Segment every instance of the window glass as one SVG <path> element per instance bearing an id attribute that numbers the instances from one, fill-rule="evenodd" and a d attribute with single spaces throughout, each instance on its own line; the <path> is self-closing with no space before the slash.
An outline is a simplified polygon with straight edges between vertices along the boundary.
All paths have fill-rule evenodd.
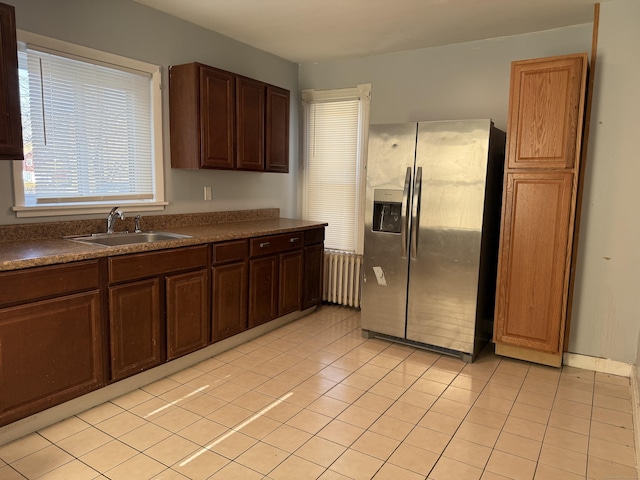
<path id="1" fill-rule="evenodd" d="M 369 85 L 364 85 L 357 88 L 323 91 L 315 91 L 307 90 L 303 92 L 303 103 L 305 112 L 304 173 L 304 217 L 309 220 L 327 222 L 325 244 L 327 248 L 351 252 L 362 253 L 362 223 L 364 171 L 363 162 L 366 128 L 368 127 Z"/>
<path id="2" fill-rule="evenodd" d="M 13 163 L 21 173 L 14 172 L 16 199 L 14 210 L 21 216 L 55 215 L 93 211 L 98 207 L 108 208 L 114 205 L 144 207 L 163 205 L 162 165 L 161 148 L 157 148 L 161 127 L 161 120 L 156 109 L 159 103 L 159 68 L 76 46 L 65 51 L 31 43 L 19 42 L 19 74 L 25 161 Z M 58 41 L 55 47 L 69 46 Z"/>

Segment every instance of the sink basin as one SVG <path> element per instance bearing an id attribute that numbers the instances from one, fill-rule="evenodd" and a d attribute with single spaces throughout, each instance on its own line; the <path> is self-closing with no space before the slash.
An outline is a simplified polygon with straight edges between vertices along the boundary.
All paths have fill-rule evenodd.
<path id="1" fill-rule="evenodd" d="M 104 233 L 79 236 L 65 237 L 66 239 L 89 244 L 95 244 L 109 247 L 120 246 L 144 243 L 151 243 L 155 242 L 188 238 L 193 238 L 187 235 L 165 232 L 160 232 L 148 231 L 150 232 L 130 233 L 118 233 L 110 234 Z"/>

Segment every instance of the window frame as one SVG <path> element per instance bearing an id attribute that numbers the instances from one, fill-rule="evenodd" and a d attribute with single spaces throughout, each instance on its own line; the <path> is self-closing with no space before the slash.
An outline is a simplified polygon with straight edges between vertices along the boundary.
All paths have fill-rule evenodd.
<path id="1" fill-rule="evenodd" d="M 20 30 L 17 30 L 17 41 L 35 46 L 44 51 L 88 62 L 109 66 L 125 70 L 129 69 L 143 72 L 150 75 L 152 99 L 151 127 L 152 177 L 154 196 L 152 201 L 126 200 L 116 200 L 61 204 L 26 206 L 25 202 L 23 178 L 23 160 L 12 161 L 14 204 L 11 209 L 18 218 L 24 218 L 70 215 L 93 214 L 108 212 L 116 204 L 124 211 L 134 211 L 139 212 L 163 210 L 168 203 L 165 198 L 163 144 L 162 89 L 162 76 L 160 66 L 87 47 Z"/>
<path id="2" fill-rule="evenodd" d="M 353 100 L 359 100 L 357 160 L 356 183 L 356 202 L 355 223 L 356 229 L 354 241 L 354 253 L 363 255 L 364 245 L 364 229 L 367 153 L 371 95 L 371 84 L 360 84 L 355 87 L 347 88 L 322 90 L 306 89 L 301 92 L 303 116 L 302 152 L 303 156 L 302 169 L 303 191 L 302 198 L 302 215 L 306 220 L 308 204 L 307 193 L 309 150 L 309 140 L 308 136 L 309 124 L 309 116 L 308 104 L 323 103 Z"/>

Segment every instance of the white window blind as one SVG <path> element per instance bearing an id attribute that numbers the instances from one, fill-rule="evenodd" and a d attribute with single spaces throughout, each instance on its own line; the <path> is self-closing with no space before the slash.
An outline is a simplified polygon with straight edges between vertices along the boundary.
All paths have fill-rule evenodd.
<path id="1" fill-rule="evenodd" d="M 156 130 L 154 124 L 159 117 L 154 114 L 153 74 L 147 71 L 20 42 L 18 51 L 25 159 L 22 163 L 21 177 L 15 174 L 18 193 L 14 210 L 71 206 L 75 208 L 90 205 L 143 205 L 147 202 L 160 202 L 164 199 L 158 180 L 162 178 L 157 166 L 155 142 Z"/>
<path id="2" fill-rule="evenodd" d="M 362 253 L 361 242 L 362 181 L 364 177 L 362 165 L 364 136 L 368 120 L 369 85 L 358 88 L 318 92 L 308 91 L 303 92 L 305 121 L 304 218 L 310 220 L 327 222 L 325 245 L 328 248 L 358 253 Z"/>

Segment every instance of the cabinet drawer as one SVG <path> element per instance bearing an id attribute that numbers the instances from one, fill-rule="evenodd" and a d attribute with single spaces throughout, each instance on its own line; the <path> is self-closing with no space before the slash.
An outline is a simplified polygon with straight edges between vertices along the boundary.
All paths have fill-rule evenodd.
<path id="1" fill-rule="evenodd" d="M 233 261 L 243 260 L 247 258 L 249 249 L 248 240 L 244 239 L 242 240 L 213 244 L 213 263 L 218 264 Z"/>
<path id="2" fill-rule="evenodd" d="M 183 270 L 206 267 L 207 263 L 207 245 L 183 248 L 113 257 L 109 257 L 109 282 L 113 283 L 166 274 Z"/>
<path id="3" fill-rule="evenodd" d="M 41 267 L 30 269 L 6 272 L 0 273 L 0 305 L 16 304 L 39 299 L 98 288 L 99 284 L 99 274 L 98 261 L 92 261 Z"/>
<path id="4" fill-rule="evenodd" d="M 267 236 L 250 239 L 250 256 L 253 257 L 285 251 L 298 248 L 302 248 L 304 237 L 303 232 L 295 232 L 291 233 Z"/>
<path id="5" fill-rule="evenodd" d="M 317 228 L 319 229 L 308 230 L 304 232 L 305 240 L 305 246 L 308 245 L 321 244 L 324 240 L 324 228 Z"/>

